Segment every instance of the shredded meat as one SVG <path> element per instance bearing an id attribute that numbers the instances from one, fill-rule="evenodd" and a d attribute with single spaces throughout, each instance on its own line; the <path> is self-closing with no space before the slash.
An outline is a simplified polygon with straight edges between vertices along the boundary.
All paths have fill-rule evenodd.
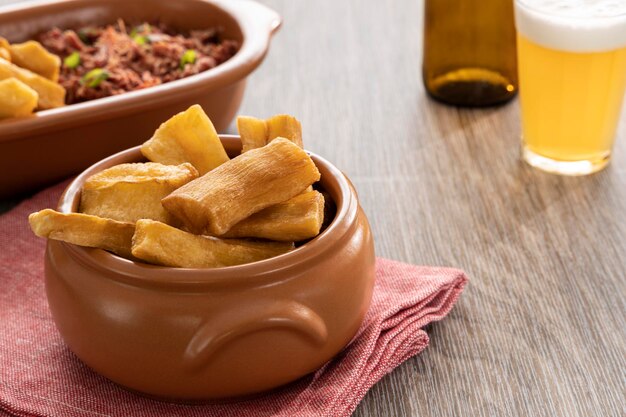
<path id="1" fill-rule="evenodd" d="M 193 30 L 186 34 L 174 31 L 161 23 L 151 24 L 145 23 L 134 26 L 120 20 L 116 24 L 103 27 L 85 27 L 75 30 L 64 30 L 54 28 L 39 35 L 38 40 L 51 52 L 60 56 L 62 60 L 76 52 L 80 57 L 79 64 L 72 68 L 64 61 L 61 70 L 59 82 L 67 90 L 66 103 L 71 104 L 123 93 L 129 91 L 137 90 L 187 77 L 215 67 L 232 57 L 239 50 L 239 42 L 222 38 L 220 28 L 212 28 L 204 30 Z M 88 83 L 84 77 L 94 69 L 104 69 L 105 78 L 96 83 Z"/>

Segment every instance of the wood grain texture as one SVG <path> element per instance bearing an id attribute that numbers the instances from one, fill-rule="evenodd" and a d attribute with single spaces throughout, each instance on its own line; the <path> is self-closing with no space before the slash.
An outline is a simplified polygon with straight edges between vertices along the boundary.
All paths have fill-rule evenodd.
<path id="1" fill-rule="evenodd" d="M 601 417 L 626 415 L 626 117 L 622 117 L 614 158 L 608 170 L 583 178 L 558 177 L 537 171 L 520 162 L 519 111 L 517 100 L 503 107 L 481 110 L 464 110 L 443 106 L 427 98 L 420 79 L 423 2 L 390 0 L 295 1 L 264 0 L 284 16 L 284 23 L 263 66 L 251 76 L 241 113 L 261 117 L 283 112 L 295 114 L 303 123 L 305 147 L 328 158 L 348 174 L 358 190 L 362 204 L 373 226 L 377 255 L 417 264 L 463 267 L 472 281 L 450 317 L 430 327 L 431 345 L 423 354 L 410 360 L 382 380 L 369 392 L 354 416 L 569 416 Z"/>

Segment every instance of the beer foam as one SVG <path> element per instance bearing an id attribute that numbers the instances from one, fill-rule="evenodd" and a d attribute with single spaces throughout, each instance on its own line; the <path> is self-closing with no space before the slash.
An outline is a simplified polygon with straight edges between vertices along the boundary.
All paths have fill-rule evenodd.
<path id="1" fill-rule="evenodd" d="M 613 50 L 626 46 L 626 0 L 515 0 L 515 19 L 518 32 L 527 38 L 536 43 L 548 48 L 573 52 L 597 52 Z"/>

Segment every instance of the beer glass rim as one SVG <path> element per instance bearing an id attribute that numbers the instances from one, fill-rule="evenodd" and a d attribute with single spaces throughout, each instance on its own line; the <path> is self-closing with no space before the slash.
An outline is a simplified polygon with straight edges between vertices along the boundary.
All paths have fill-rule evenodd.
<path id="1" fill-rule="evenodd" d="M 626 12 L 608 15 L 586 16 L 573 16 L 557 12 L 558 11 L 548 11 L 529 4 L 527 0 L 514 0 L 515 5 L 522 7 L 535 13 L 541 14 L 547 16 L 557 17 L 563 19 L 568 19 L 581 21 L 581 20 L 585 21 L 600 20 L 620 18 L 626 18 Z"/>

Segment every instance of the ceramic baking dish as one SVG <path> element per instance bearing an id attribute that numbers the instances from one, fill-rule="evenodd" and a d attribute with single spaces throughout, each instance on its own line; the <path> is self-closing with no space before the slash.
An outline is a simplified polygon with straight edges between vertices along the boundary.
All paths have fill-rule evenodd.
<path id="1" fill-rule="evenodd" d="M 270 9 L 250 0 L 178 0 L 174 1 L 148 0 L 45 0 L 39 2 L 0 7 L 0 35 L 12 42 L 25 41 L 54 26 L 63 28 L 111 23 L 120 18 L 132 21 L 160 21 L 179 29 L 197 29 L 216 26 L 223 27 L 225 37 L 241 41 L 241 48 L 234 57 L 213 69 L 183 79 L 142 90 L 39 112 L 30 117 L 0 121 L 0 198 L 31 191 L 78 172 L 108 155 L 144 142 L 164 120 L 194 104 L 200 104 L 214 123 L 219 132 L 224 130 L 233 119 L 242 100 L 247 76 L 261 63 L 268 49 L 271 37 L 281 24 L 281 17 Z"/>

